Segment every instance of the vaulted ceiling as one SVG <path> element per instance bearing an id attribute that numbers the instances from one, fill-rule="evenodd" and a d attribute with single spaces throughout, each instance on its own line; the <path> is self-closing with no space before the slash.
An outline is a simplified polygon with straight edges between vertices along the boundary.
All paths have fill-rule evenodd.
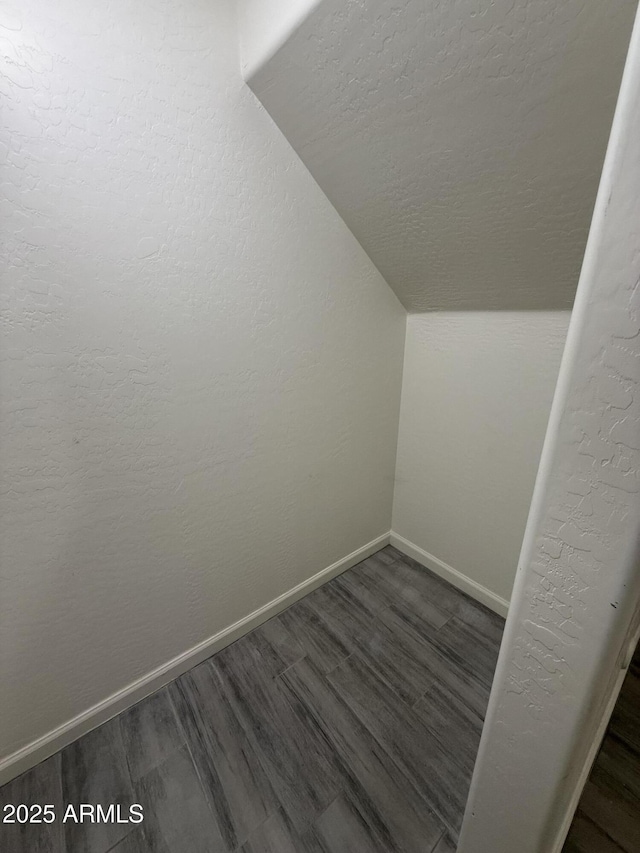
<path id="1" fill-rule="evenodd" d="M 246 80 L 409 311 L 557 309 L 571 308 L 637 0 L 483 0 L 244 0 L 241 12 Z"/>

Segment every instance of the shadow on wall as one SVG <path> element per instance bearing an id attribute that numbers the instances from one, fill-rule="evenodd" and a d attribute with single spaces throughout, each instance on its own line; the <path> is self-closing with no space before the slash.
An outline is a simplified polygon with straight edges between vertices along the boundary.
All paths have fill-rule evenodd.
<path id="1" fill-rule="evenodd" d="M 495 312 L 438 312 L 408 315 L 393 512 L 392 531 L 423 552 L 423 561 L 436 571 L 440 568 L 461 574 L 474 584 L 464 589 L 504 614 L 508 605 L 570 316 L 570 312 Z"/>
<path id="2" fill-rule="evenodd" d="M 474 0 L 442 4 L 411 0 L 399 7 L 383 0 L 349 4 L 334 0 L 296 4 L 296 21 L 290 3 L 271 7 L 268 27 L 264 27 L 265 5 L 241 0 L 242 57 L 246 80 L 408 311 L 392 528 L 399 546 L 503 613 L 510 596 L 637 2 L 626 0 L 608 8 L 597 0 L 571 0 L 567 3 L 498 0 L 480 11 Z"/>

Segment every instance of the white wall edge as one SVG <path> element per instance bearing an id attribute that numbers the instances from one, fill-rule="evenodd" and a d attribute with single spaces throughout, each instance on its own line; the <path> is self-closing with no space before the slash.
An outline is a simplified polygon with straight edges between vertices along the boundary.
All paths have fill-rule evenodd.
<path id="1" fill-rule="evenodd" d="M 364 545 L 216 634 L 161 665 L 62 725 L 49 732 L 0 761 L 0 786 L 54 754 L 80 737 L 156 691 L 223 648 L 288 607 L 310 592 L 390 544 L 391 533 L 387 532 Z"/>
<path id="2" fill-rule="evenodd" d="M 600 554 L 589 542 L 580 576 L 590 578 L 583 593 L 570 596 L 573 609 L 580 613 L 577 631 L 566 632 L 548 617 L 545 581 L 552 589 L 551 597 L 564 601 L 564 590 L 573 570 L 563 534 L 558 520 L 574 498 L 568 484 L 595 473 L 584 496 L 596 493 L 606 481 L 601 458 L 613 446 L 607 417 L 616 406 L 606 384 L 620 374 L 609 368 L 612 353 L 623 340 L 632 356 L 637 353 L 638 334 L 637 305 L 632 301 L 638 287 L 637 230 L 629 224 L 637 220 L 640 179 L 636 151 L 640 130 L 640 14 L 633 31 L 592 220 L 567 339 L 524 536 L 515 583 L 458 844 L 459 853 L 491 853 L 498 849 L 517 849 L 525 853 L 555 852 L 570 821 L 570 811 L 579 799 L 590 754 L 603 722 L 602 703 L 612 693 L 611 674 L 638 604 L 638 492 L 614 485 L 607 494 L 614 497 L 588 522 L 590 540 L 608 543 Z M 606 449 L 595 453 L 593 463 L 579 448 L 575 424 L 588 422 L 585 444 L 603 442 Z M 532 650 L 547 642 L 554 659 L 562 661 L 562 668 L 545 667 Z M 632 393 L 625 415 L 629 424 L 638 416 L 638 397 Z M 624 471 L 638 472 L 638 452 L 636 443 Z M 527 686 L 536 682 L 543 671 L 544 685 L 537 694 Z M 637 374 L 627 370 L 630 386 L 637 385 Z M 548 542 L 558 543 L 548 559 L 545 550 Z M 570 685 L 564 673 L 576 675 Z M 611 520 L 624 519 L 617 527 Z"/>
<path id="3" fill-rule="evenodd" d="M 611 677 L 611 686 L 609 695 L 605 697 L 605 702 L 593 737 L 576 780 L 576 783 L 559 826 L 557 835 L 549 853 L 562 853 L 563 848 L 567 837 L 584 788 L 587 782 L 605 736 L 608 725 L 624 683 L 633 654 L 640 639 L 640 611 L 637 611 L 624 644 L 620 652 L 621 662 Z"/>
<path id="4" fill-rule="evenodd" d="M 286 11 L 282 11 L 278 23 L 271 33 L 269 38 L 258 51 L 253 53 L 247 49 L 242 32 L 244 28 L 240 26 L 239 38 L 240 44 L 241 70 L 243 78 L 249 87 L 253 89 L 252 83 L 260 72 L 314 12 L 319 6 L 322 0 L 305 0 L 305 3 L 292 3 Z"/>
<path id="5" fill-rule="evenodd" d="M 460 590 L 491 609 L 499 615 L 506 618 L 509 606 L 509 602 L 441 560 L 417 546 L 403 537 L 391 531 L 390 536 L 390 544 L 406 555 L 412 558 Z"/>

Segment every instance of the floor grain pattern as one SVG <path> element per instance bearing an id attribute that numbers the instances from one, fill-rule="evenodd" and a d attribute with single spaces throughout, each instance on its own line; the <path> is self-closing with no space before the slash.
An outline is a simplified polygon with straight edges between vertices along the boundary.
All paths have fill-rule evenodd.
<path id="1" fill-rule="evenodd" d="M 390 546 L 320 588 L 169 685 L 0 789 L 0 803 L 54 803 L 59 816 L 67 803 L 119 803 L 125 812 L 133 802 L 144 805 L 144 824 L 0 825 L 0 850 L 15 853 L 323 853 L 454 853 L 503 629 L 503 620 Z M 621 728 L 630 728 L 630 711 L 621 714 Z"/>
<path id="2" fill-rule="evenodd" d="M 584 789 L 562 853 L 638 853 L 640 849 L 640 645 L 636 650 L 616 704 L 601 747 Z"/>

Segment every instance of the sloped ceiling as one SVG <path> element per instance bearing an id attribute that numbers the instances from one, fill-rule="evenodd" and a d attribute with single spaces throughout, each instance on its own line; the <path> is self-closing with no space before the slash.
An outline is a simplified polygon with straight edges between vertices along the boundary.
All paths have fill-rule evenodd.
<path id="1" fill-rule="evenodd" d="M 270 17 L 269 33 L 256 50 L 245 40 L 245 77 L 251 87 L 408 310 L 564 309 L 572 305 L 637 0 L 484 0 L 301 0 L 269 0 L 260 4 L 245 0 L 243 21 L 255 23 L 254 6 Z"/>

